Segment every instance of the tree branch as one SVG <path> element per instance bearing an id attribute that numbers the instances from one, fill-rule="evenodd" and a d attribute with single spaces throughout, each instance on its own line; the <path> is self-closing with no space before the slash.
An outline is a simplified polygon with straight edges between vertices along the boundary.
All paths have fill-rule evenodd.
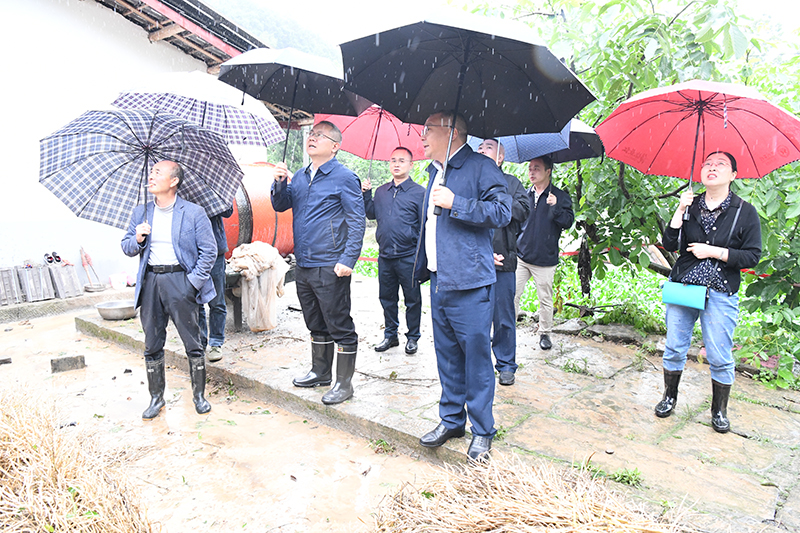
<path id="1" fill-rule="evenodd" d="M 668 26 L 670 26 L 680 17 L 682 13 L 688 9 L 692 4 L 696 3 L 696 0 L 692 0 L 694 1 L 690 2 L 670 20 Z"/>
<path id="2" fill-rule="evenodd" d="M 625 185 L 624 179 L 624 175 L 625 163 L 620 162 L 619 166 L 618 177 L 618 184 L 624 195 L 629 200 L 631 196 L 627 189 Z"/>
<path id="3" fill-rule="evenodd" d="M 663 199 L 668 198 L 673 196 L 678 197 L 680 192 L 684 190 L 690 186 L 691 182 L 692 181 L 687 181 L 687 184 L 681 186 L 677 189 L 673 191 L 656 197 L 658 199 Z"/>

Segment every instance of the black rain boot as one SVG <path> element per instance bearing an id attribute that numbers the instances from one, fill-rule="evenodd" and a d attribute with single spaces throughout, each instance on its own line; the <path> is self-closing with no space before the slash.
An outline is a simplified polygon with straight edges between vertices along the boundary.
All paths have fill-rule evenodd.
<path id="1" fill-rule="evenodd" d="M 351 381 L 354 374 L 357 351 L 357 343 L 349 345 L 339 345 L 336 369 L 336 382 L 332 388 L 322 396 L 322 402 L 327 405 L 342 403 L 353 396 L 353 389 Z"/>
<path id="2" fill-rule="evenodd" d="M 297 387 L 309 387 L 326 386 L 331 384 L 332 378 L 331 371 L 333 362 L 334 350 L 334 341 L 332 337 L 328 336 L 312 336 L 312 368 L 305 377 L 293 379 L 293 385 Z"/>
<path id="3" fill-rule="evenodd" d="M 712 393 L 711 416 L 712 427 L 716 432 L 723 433 L 727 433 L 730 429 L 729 419 L 727 417 L 727 406 L 729 398 L 731 386 L 720 383 L 712 379 Z"/>
<path id="4" fill-rule="evenodd" d="M 663 399 L 655 406 L 655 413 L 657 417 L 664 418 L 669 417 L 672 413 L 677 403 L 678 387 L 681 377 L 683 371 L 670 371 L 663 369 L 665 388 Z"/>
<path id="5" fill-rule="evenodd" d="M 204 414 L 210 412 L 211 406 L 209 402 L 204 398 L 204 394 L 206 381 L 206 370 L 204 357 L 189 357 L 189 362 L 193 399 L 197 414 Z"/>
<path id="6" fill-rule="evenodd" d="M 150 420 L 156 417 L 165 405 L 164 397 L 165 385 L 165 361 L 163 356 L 157 360 L 146 361 L 146 367 L 149 391 L 151 396 L 151 401 L 149 407 L 143 412 L 142 417 L 145 420 Z"/>

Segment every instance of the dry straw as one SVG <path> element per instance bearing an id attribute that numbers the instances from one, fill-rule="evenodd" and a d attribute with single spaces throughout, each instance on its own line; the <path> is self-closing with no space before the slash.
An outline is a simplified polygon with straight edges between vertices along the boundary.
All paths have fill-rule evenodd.
<path id="1" fill-rule="evenodd" d="M 525 463 L 515 454 L 502 454 L 495 451 L 490 463 L 442 467 L 433 478 L 418 486 L 406 483 L 392 496 L 386 496 L 379 506 L 375 518 L 375 531 L 383 533 L 411 532 L 442 533 L 492 532 L 497 533 L 545 532 L 574 533 L 611 532 L 650 533 L 687 532 L 694 530 L 680 523 L 680 517 L 652 517 L 610 490 L 604 480 L 596 479 L 588 471 L 558 467 L 542 461 L 535 464 Z"/>
<path id="2" fill-rule="evenodd" d="M 133 459 L 131 450 L 115 450 L 103 448 L 96 437 L 73 424 L 66 424 L 60 418 L 54 401 L 29 394 L 0 390 L 0 530 L 6 533 L 51 532 L 109 533 L 116 532 L 135 533 L 152 531 L 138 497 L 122 471 L 125 464 Z"/>

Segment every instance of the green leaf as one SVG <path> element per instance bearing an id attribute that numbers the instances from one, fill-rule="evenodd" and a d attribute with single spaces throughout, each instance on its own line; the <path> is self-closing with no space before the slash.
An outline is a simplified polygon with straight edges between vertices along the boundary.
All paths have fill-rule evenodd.
<path id="1" fill-rule="evenodd" d="M 622 263 L 622 259 L 620 254 L 617 249 L 613 247 L 609 249 L 608 257 L 609 255 L 609 260 L 614 266 L 618 266 Z"/>
<path id="2" fill-rule="evenodd" d="M 638 259 L 639 265 L 643 268 L 648 268 L 651 262 L 649 255 L 646 253 L 640 253 Z"/>
<path id="3" fill-rule="evenodd" d="M 786 218 L 789 219 L 793 218 L 799 215 L 800 215 L 800 202 L 798 202 L 790 207 L 786 212 L 785 215 Z"/>

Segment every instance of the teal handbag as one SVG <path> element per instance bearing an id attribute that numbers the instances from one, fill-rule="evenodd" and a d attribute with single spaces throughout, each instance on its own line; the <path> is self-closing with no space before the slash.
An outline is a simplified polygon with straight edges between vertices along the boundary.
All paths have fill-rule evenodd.
<path id="1" fill-rule="evenodd" d="M 686 284 L 678 282 L 665 281 L 662 287 L 662 302 L 666 304 L 681 305 L 681 306 L 704 310 L 706 306 L 707 297 L 709 289 L 705 286 Z"/>

